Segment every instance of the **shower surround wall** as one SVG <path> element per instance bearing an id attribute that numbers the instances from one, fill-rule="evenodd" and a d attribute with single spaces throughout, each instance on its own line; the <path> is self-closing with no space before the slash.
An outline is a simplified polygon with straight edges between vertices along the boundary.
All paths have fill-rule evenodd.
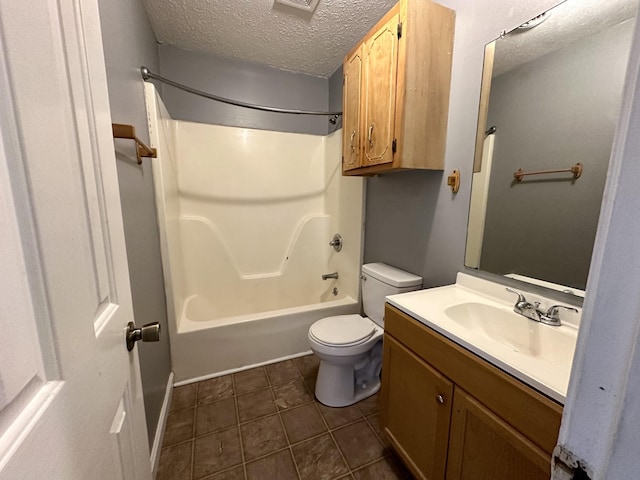
<path id="1" fill-rule="evenodd" d="M 361 258 L 363 179 L 341 177 L 341 132 L 326 136 L 318 136 L 248 129 L 171 120 L 152 85 L 146 84 L 152 144 L 159 149 L 154 170 L 168 302 L 173 365 L 177 381 L 184 381 L 308 351 L 307 331 L 312 322 L 326 315 L 358 312 L 359 272 Z M 345 247 L 338 254 L 328 245 L 334 233 L 341 233 Z M 321 274 L 339 271 L 339 280 L 322 281 Z"/>

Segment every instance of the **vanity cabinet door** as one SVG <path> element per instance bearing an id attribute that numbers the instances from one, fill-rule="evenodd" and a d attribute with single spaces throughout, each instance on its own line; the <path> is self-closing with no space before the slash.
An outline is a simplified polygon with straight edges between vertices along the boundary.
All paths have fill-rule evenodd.
<path id="1" fill-rule="evenodd" d="M 456 386 L 454 394 L 448 456 L 446 480 L 494 480 L 503 479 L 534 480 L 549 480 L 551 473 L 550 456 L 502 420 L 471 396 Z"/>
<path id="2" fill-rule="evenodd" d="M 396 105 L 396 84 L 398 60 L 398 31 L 399 15 L 394 15 L 367 40 L 364 46 L 364 63 L 365 67 L 364 92 L 364 116 L 363 120 L 364 148 L 363 166 L 371 166 L 393 162 L 393 150 L 392 146 Z"/>
<path id="3" fill-rule="evenodd" d="M 452 407 L 453 386 L 452 382 L 435 370 L 390 336 L 385 334 L 384 341 L 381 406 L 381 422 L 387 437 L 397 452 L 416 477 L 421 480 L 444 480 L 445 474 L 450 419 Z"/>
<path id="4" fill-rule="evenodd" d="M 360 160 L 361 136 L 360 126 L 361 116 L 361 88 L 363 68 L 362 53 L 362 45 L 356 51 L 346 58 L 343 66 L 344 74 L 343 101 L 343 171 L 351 170 L 355 168 L 359 168 L 361 164 Z"/>

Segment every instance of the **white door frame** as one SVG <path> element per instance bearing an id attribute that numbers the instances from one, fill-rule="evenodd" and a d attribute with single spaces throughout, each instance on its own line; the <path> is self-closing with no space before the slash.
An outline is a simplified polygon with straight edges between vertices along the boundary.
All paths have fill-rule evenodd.
<path id="1" fill-rule="evenodd" d="M 554 463 L 553 480 L 573 479 L 571 469 L 580 468 L 593 480 L 606 480 L 639 478 L 640 460 L 638 449 L 640 441 L 640 30 L 636 21 L 622 101 L 622 106 L 614 141 L 587 287 L 578 340 Z"/>
<path id="2" fill-rule="evenodd" d="M 0 321 L 6 346 L 22 341 L 28 348 L 1 351 L 0 371 L 0 480 L 43 478 L 65 480 L 106 479 L 147 480 L 152 478 L 137 351 L 126 352 L 123 329 L 133 316 L 116 169 L 98 6 L 96 0 L 30 0 L 26 2 L 0 1 L 0 189 L 2 244 L 10 250 L 0 253 L 16 261 L 7 263 L 13 275 L 0 283 Z"/>

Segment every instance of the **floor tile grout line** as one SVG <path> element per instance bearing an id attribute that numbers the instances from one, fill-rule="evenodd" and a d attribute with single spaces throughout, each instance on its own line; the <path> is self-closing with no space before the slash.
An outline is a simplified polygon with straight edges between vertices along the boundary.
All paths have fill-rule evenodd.
<path id="1" fill-rule="evenodd" d="M 357 472 L 366 468 L 376 463 L 389 457 L 390 456 L 389 454 L 385 454 L 385 455 L 370 461 L 353 469 L 350 469 L 349 474 L 352 475 Z"/>
<path id="2" fill-rule="evenodd" d="M 197 413 L 197 407 L 194 407 L 193 416 L 193 422 L 191 435 L 191 439 L 194 439 L 196 435 L 196 431 Z"/>
<path id="3" fill-rule="evenodd" d="M 292 359 L 294 366 L 302 378 L 304 379 L 304 375 L 303 373 L 297 364 L 298 363 L 294 360 L 296 359 Z M 296 357 L 299 358 L 304 358 L 302 357 Z"/>
<path id="4" fill-rule="evenodd" d="M 351 426 L 359 422 L 364 421 L 365 423 L 371 430 L 379 444 L 382 448 L 382 455 L 379 457 L 369 462 L 355 468 L 353 468 L 347 463 L 349 470 L 350 474 L 378 461 L 387 457 L 388 455 L 387 448 L 380 439 L 375 430 L 368 421 L 367 417 L 363 417 L 357 420 L 347 424 L 343 425 L 332 430 L 330 432 L 337 446 L 342 454 L 342 448 L 333 435 L 335 431 Z M 346 456 L 345 459 L 346 462 Z"/>
<path id="5" fill-rule="evenodd" d="M 386 449 L 387 447 L 382 439 L 372 424 L 369 420 L 369 418 L 374 416 L 378 414 L 376 413 L 377 414 L 373 414 L 368 417 L 365 416 L 364 418 L 366 422 L 369 426 L 378 440 L 382 447 Z"/>
<path id="6" fill-rule="evenodd" d="M 320 408 L 318 407 L 320 414 L 325 421 L 328 427 L 328 431 L 333 431 L 338 430 L 356 423 L 363 420 L 364 418 L 365 417 L 360 417 L 353 420 L 347 421 L 346 423 L 338 425 L 334 427 L 329 426 L 328 423 L 324 417 Z M 327 407 L 330 408 L 337 408 L 335 407 Z M 315 404 L 319 403 L 321 402 L 318 402 Z"/>
<path id="7" fill-rule="evenodd" d="M 244 394 L 239 396 L 243 396 L 251 394 L 254 394 L 261 391 L 269 389 L 270 390 L 274 405 L 276 407 L 276 411 L 263 415 L 241 422 L 239 416 L 239 408 L 237 409 L 238 417 L 238 426 L 243 425 L 250 422 L 273 414 L 278 412 L 277 406 L 275 403 L 275 396 L 270 384 L 263 388 L 257 389 L 251 392 Z M 237 404 L 237 396 L 236 397 L 236 406 Z"/>
<path id="8" fill-rule="evenodd" d="M 284 446 L 273 451 L 259 456 L 248 461 L 247 463 L 253 463 L 257 461 L 261 460 L 272 455 L 274 455 L 281 452 L 289 449 L 289 446 Z"/>
<path id="9" fill-rule="evenodd" d="M 193 480 L 194 476 L 195 464 L 195 417 L 194 420 L 194 424 L 193 428 L 194 436 L 191 440 L 191 454 L 190 477 L 189 475 L 190 480 Z M 200 386 L 200 382 L 197 382 L 195 388 L 195 393 L 194 412 L 198 407 L 198 399 Z"/>
<path id="10" fill-rule="evenodd" d="M 332 432 L 333 431 L 329 431 L 329 434 L 340 454 L 341 457 L 347 468 L 349 474 L 351 472 L 351 468 L 345 457 L 343 452 L 335 438 Z"/>
<path id="11" fill-rule="evenodd" d="M 347 424 L 343 425 L 336 428 L 332 429 L 327 428 L 327 429 L 320 433 L 303 439 L 292 444 L 289 444 L 293 447 L 295 447 L 310 440 L 316 439 L 322 436 L 335 431 L 354 424 L 358 422 L 363 420 L 362 418 Z M 261 420 L 267 417 L 260 417 Z M 282 412 L 278 412 L 279 415 Z M 276 415 L 273 414 L 269 416 Z M 325 422 L 325 427 L 327 426 Z M 308 405 L 310 404 L 305 404 Z"/>
<path id="12" fill-rule="evenodd" d="M 317 410 L 326 426 L 329 434 L 341 457 L 344 463 L 347 468 L 348 473 L 344 475 L 347 475 L 351 471 L 350 467 L 343 453 L 334 437 L 330 428 L 326 420 L 322 414 L 318 405 L 315 401 L 314 403 L 315 405 Z"/>
<path id="13" fill-rule="evenodd" d="M 237 468 L 242 465 L 234 465 L 234 466 L 226 468 L 223 470 L 218 471 L 210 474 L 198 480 L 209 480 L 216 476 L 217 476 L 221 474 L 227 473 Z"/>
<path id="14" fill-rule="evenodd" d="M 277 415 L 284 433 L 287 444 L 286 448 L 279 449 L 257 458 L 250 460 L 254 462 L 271 455 L 281 452 L 279 451 L 288 450 L 290 454 L 295 467 L 298 478 L 300 480 L 300 476 L 297 464 L 290 445 L 288 435 L 284 426 L 284 424 L 276 403 L 276 398 L 272 383 L 270 378 L 265 367 L 265 374 L 267 378 L 268 386 L 271 393 L 274 405 L 276 409 L 275 415 Z M 246 462 L 245 465 L 245 480 L 247 479 L 246 472 Z M 266 415 L 258 418 L 265 418 L 269 416 Z"/>
<path id="15" fill-rule="evenodd" d="M 286 360 L 265 366 L 265 371 L 268 380 L 271 386 L 277 386 L 300 379 L 302 379 L 304 384 L 304 376 L 298 367 L 294 359 Z M 286 362 L 290 362 L 293 364 L 295 371 L 299 373 L 293 378 L 289 378 L 281 381 L 273 382 L 269 376 L 268 372 L 266 367 L 272 366 L 274 365 L 288 363 Z"/>
<path id="16" fill-rule="evenodd" d="M 240 373 L 255 371 L 261 370 L 267 383 L 264 385 L 252 388 L 246 391 L 240 392 L 236 390 L 235 393 L 236 396 L 239 396 L 251 393 L 269 387 L 269 382 L 265 367 L 261 365 L 260 367 L 256 367 L 246 370 L 239 372 L 233 373 L 234 385 L 235 385 L 236 376 Z"/>
<path id="17" fill-rule="evenodd" d="M 283 407 L 280 409 L 278 409 L 278 413 L 286 411 L 289 411 L 295 408 L 305 406 L 315 402 L 315 399 L 309 401 L 307 401 L 301 404 L 289 407 Z M 277 407 L 278 407 L 277 403 L 276 406 Z"/>
<path id="18" fill-rule="evenodd" d="M 284 424 L 284 421 L 282 417 L 281 412 L 278 412 L 278 416 L 280 420 L 280 423 L 284 432 L 287 443 L 287 447 L 289 451 L 290 456 L 297 474 L 298 480 L 302 480 L 298 466 L 294 456 L 292 447 L 287 430 Z"/>
<path id="19" fill-rule="evenodd" d="M 264 419 L 267 417 L 302 407 L 307 406 L 315 401 L 310 401 L 303 404 L 297 405 L 294 407 L 285 408 L 281 410 L 278 410 L 241 422 L 240 423 L 238 418 L 235 424 L 230 425 L 213 430 L 201 433 L 194 436 L 193 439 L 197 439 L 226 430 L 233 428 L 235 426 L 241 427 L 250 423 L 260 420 Z M 189 440 L 183 440 L 167 446 L 173 446 L 187 441 Z M 236 402 L 236 415 L 238 415 L 237 400 Z"/>
<path id="20" fill-rule="evenodd" d="M 295 456 L 293 452 L 293 447 L 289 443 L 288 448 L 289 452 L 291 456 L 292 462 L 293 462 L 296 473 L 299 480 L 303 480 L 301 474 L 300 475 L 300 470 L 296 461 Z"/>
<path id="21" fill-rule="evenodd" d="M 196 408 L 198 407 L 202 407 L 206 406 L 211 405 L 218 402 L 229 399 L 236 395 L 233 394 L 222 397 L 213 399 L 213 400 L 205 402 L 201 404 L 196 404 Z M 187 408 L 191 408 L 193 407 L 189 407 Z M 247 392 L 250 393 L 252 392 Z"/>
<path id="22" fill-rule="evenodd" d="M 233 395 L 236 420 L 236 427 L 240 445 L 240 449 L 244 479 L 246 480 L 247 476 L 246 468 L 246 464 L 244 452 L 244 444 L 242 436 L 242 432 L 240 426 L 239 411 L 236 391 L 235 382 L 235 378 L 233 374 L 231 375 L 232 383 Z"/>

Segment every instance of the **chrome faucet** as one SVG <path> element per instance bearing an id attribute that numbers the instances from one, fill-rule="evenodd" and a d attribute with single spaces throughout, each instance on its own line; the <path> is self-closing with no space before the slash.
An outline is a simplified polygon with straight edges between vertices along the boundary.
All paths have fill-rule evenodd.
<path id="1" fill-rule="evenodd" d="M 559 310 L 562 309 L 578 312 L 576 308 L 560 305 L 553 305 L 545 312 L 540 311 L 538 308 L 540 304 L 539 302 L 534 302 L 533 304 L 527 301 L 523 294 L 506 286 L 507 291 L 514 293 L 518 295 L 518 299 L 515 304 L 513 310 L 516 313 L 532 320 L 552 326 L 561 326 L 561 321 L 559 315 Z"/>
<path id="2" fill-rule="evenodd" d="M 325 274 L 322 275 L 322 280 L 333 279 L 338 279 L 339 276 L 337 271 L 333 273 Z"/>
<path id="3" fill-rule="evenodd" d="M 513 310 L 516 313 L 532 320 L 539 322 L 541 313 L 538 309 L 540 302 L 531 303 L 527 301 L 523 294 L 519 292 L 508 287 L 506 287 L 506 290 L 519 296 L 515 304 Z"/>

